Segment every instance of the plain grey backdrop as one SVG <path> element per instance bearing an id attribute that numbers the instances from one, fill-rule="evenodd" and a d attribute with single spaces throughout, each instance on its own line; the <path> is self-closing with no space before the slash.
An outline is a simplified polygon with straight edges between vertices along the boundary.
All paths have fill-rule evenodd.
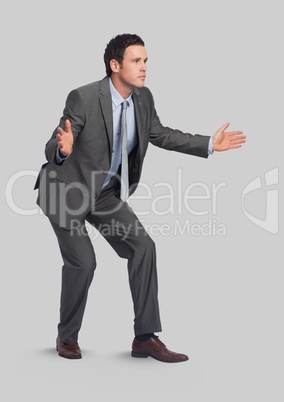
<path id="1" fill-rule="evenodd" d="M 122 1 L 50 1 L 1 2 L 1 189 L 2 232 L 1 293 L 1 399 L 6 401 L 95 400 L 102 402 L 159 401 L 198 402 L 283 401 L 284 328 L 283 323 L 283 219 L 280 207 L 284 204 L 281 189 L 283 178 L 283 24 L 279 1 L 175 1 L 171 3 Z M 33 186 L 36 173 L 44 162 L 44 146 L 59 121 L 67 95 L 72 89 L 104 77 L 103 53 L 107 43 L 114 35 L 126 32 L 137 33 L 144 39 L 149 56 L 147 84 L 154 96 L 157 110 L 163 124 L 189 132 L 210 135 L 229 120 L 231 130 L 244 130 L 248 143 L 240 150 L 214 154 L 206 160 L 164 151 L 149 145 L 138 199 L 130 201 L 151 233 L 157 245 L 160 307 L 163 326 L 162 340 L 169 348 L 189 355 L 189 362 L 169 366 L 151 359 L 132 359 L 130 354 L 133 331 L 133 314 L 125 260 L 121 260 L 100 236 L 92 233 L 98 265 L 90 292 L 80 338 L 83 360 L 71 361 L 57 357 L 55 350 L 62 262 L 55 237 L 47 219 L 36 210 Z M 146 191 L 152 191 L 152 198 L 141 200 Z M 265 181 L 265 174 L 271 171 L 274 179 Z M 253 183 L 243 201 L 242 196 L 249 183 Z M 213 186 L 219 186 L 214 205 Z M 185 191 L 196 199 L 184 199 Z M 274 221 L 274 234 L 269 228 Z"/>

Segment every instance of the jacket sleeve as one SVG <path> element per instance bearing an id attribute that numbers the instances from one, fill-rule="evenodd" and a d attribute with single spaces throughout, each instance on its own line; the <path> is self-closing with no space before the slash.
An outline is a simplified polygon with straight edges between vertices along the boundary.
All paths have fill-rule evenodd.
<path id="1" fill-rule="evenodd" d="M 154 101 L 151 93 L 149 91 L 149 95 L 152 99 L 152 108 L 151 127 L 150 142 L 154 145 L 160 147 L 164 149 L 193 155 L 206 158 L 208 157 L 208 148 L 210 137 L 205 135 L 185 133 L 177 129 L 173 129 L 162 125 L 158 116 L 154 105 Z"/>
<path id="2" fill-rule="evenodd" d="M 68 119 L 70 120 L 74 141 L 75 142 L 83 127 L 85 123 L 85 110 L 83 100 L 81 95 L 79 91 L 75 89 L 69 93 L 66 102 L 62 117 L 61 118 L 59 124 L 54 131 L 50 139 L 47 143 L 45 147 L 45 152 L 46 158 L 48 162 L 57 163 L 56 157 L 57 147 L 57 137 L 56 139 L 57 131 L 57 127 L 62 127 L 60 128 L 65 129 L 65 120 Z"/>

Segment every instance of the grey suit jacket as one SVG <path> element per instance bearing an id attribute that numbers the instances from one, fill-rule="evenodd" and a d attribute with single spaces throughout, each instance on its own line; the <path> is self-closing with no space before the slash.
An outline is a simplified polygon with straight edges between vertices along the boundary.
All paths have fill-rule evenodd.
<path id="1" fill-rule="evenodd" d="M 55 158 L 57 147 L 57 127 L 46 145 L 45 154 L 48 162 L 42 166 L 35 188 L 39 188 L 38 204 L 47 216 L 62 227 L 69 229 L 71 221 L 75 219 L 82 220 L 93 208 L 94 200 L 100 193 L 111 164 L 111 160 L 113 137 L 113 127 L 112 104 L 108 76 L 104 79 L 81 87 L 71 91 L 67 98 L 65 108 L 59 124 L 61 128 L 65 128 L 65 120 L 70 119 L 74 140 L 73 150 L 69 157 L 61 164 L 57 164 Z M 144 87 L 133 91 L 138 140 L 138 144 L 129 159 L 130 167 L 129 172 L 130 195 L 134 192 L 140 179 L 143 162 L 149 142 L 158 147 L 206 158 L 208 153 L 209 136 L 194 135 L 169 128 L 162 125 L 156 113 L 153 97 L 148 88 Z"/>

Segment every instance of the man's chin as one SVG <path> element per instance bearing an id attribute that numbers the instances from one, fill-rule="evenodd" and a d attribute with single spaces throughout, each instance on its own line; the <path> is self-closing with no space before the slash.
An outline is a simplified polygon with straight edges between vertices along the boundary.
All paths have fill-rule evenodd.
<path id="1" fill-rule="evenodd" d="M 137 83 L 136 88 L 140 88 L 144 87 L 145 83 L 144 81 L 142 82 Z"/>

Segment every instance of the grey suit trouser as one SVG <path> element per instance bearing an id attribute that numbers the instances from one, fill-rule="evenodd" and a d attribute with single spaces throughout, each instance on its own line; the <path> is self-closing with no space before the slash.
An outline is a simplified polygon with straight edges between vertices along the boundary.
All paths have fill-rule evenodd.
<path id="1" fill-rule="evenodd" d="M 128 260 L 129 283 L 134 307 L 134 329 L 135 335 L 161 331 L 161 326 L 157 293 L 158 293 L 155 244 L 149 236 L 129 205 L 121 201 L 116 194 L 115 187 L 108 186 L 96 200 L 95 209 L 84 218 L 101 233 L 119 256 Z M 58 325 L 58 335 L 63 343 L 77 343 L 78 335 L 82 322 L 88 294 L 88 290 L 93 278 L 96 265 L 95 251 L 85 226 L 85 221 L 75 221 L 71 230 L 67 230 L 50 221 L 57 237 L 63 260 L 60 314 L 60 321 Z"/>

